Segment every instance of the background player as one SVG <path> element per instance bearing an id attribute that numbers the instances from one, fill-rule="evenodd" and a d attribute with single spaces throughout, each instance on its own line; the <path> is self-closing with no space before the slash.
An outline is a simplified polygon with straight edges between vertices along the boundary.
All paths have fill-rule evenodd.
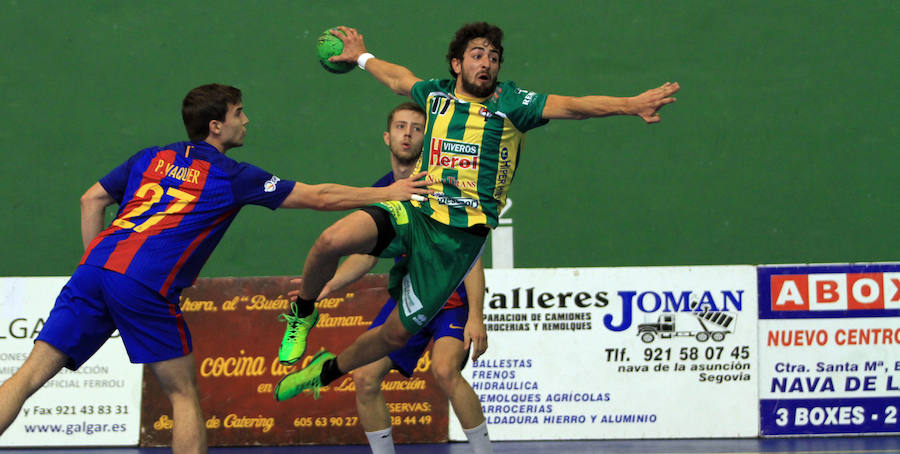
<path id="1" fill-rule="evenodd" d="M 64 367 L 76 370 L 98 350 L 117 328 L 132 363 L 148 363 L 172 404 L 174 420 L 172 450 L 177 453 L 206 452 L 206 432 L 197 390 L 191 336 L 178 307 L 181 290 L 193 284 L 200 270 L 243 205 L 252 204 L 275 208 L 309 208 L 319 210 L 346 210 L 382 200 L 407 200 L 411 194 L 423 194 L 422 183 L 407 179 L 386 188 L 354 188 L 332 184 L 309 185 L 283 180 L 248 163 L 239 163 L 224 155 L 229 149 L 242 146 L 249 120 L 243 111 L 240 89 L 211 83 L 191 90 L 182 102 L 182 115 L 190 141 L 141 150 L 89 188 L 81 198 L 81 229 L 86 252 L 74 273 L 62 290 L 24 365 L 0 386 L 0 435 L 17 416 L 25 400 Z M 105 208 L 114 203 L 121 205 L 115 220 L 103 231 Z"/>
<path id="2" fill-rule="evenodd" d="M 353 369 L 376 360 L 397 349 L 433 317 L 480 254 L 488 231 L 497 225 L 524 143 L 524 133 L 553 119 L 581 119 L 619 115 L 636 115 L 648 123 L 660 122 L 659 109 L 676 100 L 671 96 L 680 89 L 677 83 L 667 83 L 633 97 L 586 96 L 580 97 L 540 94 L 519 88 L 514 82 L 497 83 L 503 57 L 502 30 L 484 22 L 465 25 L 456 32 L 447 56 L 452 79 L 422 81 L 407 68 L 375 58 L 366 49 L 363 38 L 355 29 L 341 26 L 331 32 L 345 43 L 343 53 L 330 60 L 356 63 L 397 94 L 409 96 L 428 113 L 424 153 L 416 170 L 427 170 L 432 195 L 427 202 L 382 203 L 351 213 L 324 231 L 307 255 L 298 302 L 302 314 L 312 314 L 314 300 L 335 271 L 341 256 L 362 253 L 383 257 L 406 256 L 391 269 L 390 293 L 399 303 L 383 325 L 365 333 L 337 356 L 323 351 L 316 355 L 306 368 L 285 376 L 276 387 L 276 399 L 286 400 L 309 388 L 314 391 Z"/>
<path id="3" fill-rule="evenodd" d="M 393 352 L 388 356 L 354 370 L 353 379 L 356 386 L 357 410 L 373 454 L 393 454 L 394 450 L 391 419 L 381 387 L 384 378 L 392 368 L 411 378 L 419 359 L 433 337 L 432 370 L 443 391 L 447 394 L 458 419 L 475 453 L 484 454 L 493 452 L 480 402 L 474 391 L 461 373 L 471 345 L 473 362 L 487 350 L 487 335 L 483 321 L 483 304 L 485 285 L 483 265 L 480 258 L 475 265 L 438 314 L 401 349 Z M 375 183 L 374 187 L 382 187 L 409 176 L 421 153 L 425 126 L 425 113 L 417 104 L 408 102 L 399 105 L 390 112 L 383 138 L 390 151 L 392 170 Z M 321 292 L 322 297 L 359 279 L 377 264 L 378 258 L 371 255 L 355 254 L 345 260 Z M 371 325 L 370 330 L 381 326 L 397 305 L 391 297 Z M 299 286 L 303 279 L 294 279 L 292 283 Z M 295 296 L 299 291 L 293 291 L 290 296 Z"/>

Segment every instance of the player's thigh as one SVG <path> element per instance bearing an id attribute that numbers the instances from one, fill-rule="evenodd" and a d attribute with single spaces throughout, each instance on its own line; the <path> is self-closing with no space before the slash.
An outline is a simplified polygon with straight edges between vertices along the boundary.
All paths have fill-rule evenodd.
<path id="1" fill-rule="evenodd" d="M 402 374 L 407 377 L 411 377 L 423 352 L 424 352 L 431 340 L 431 334 L 422 330 L 417 333 L 410 338 L 403 347 L 390 353 L 388 356 L 396 369 Z M 390 297 L 370 326 L 369 330 L 374 329 L 384 324 L 386 320 L 396 308 L 396 302 Z"/>
<path id="2" fill-rule="evenodd" d="M 382 332 L 381 336 L 392 344 L 399 344 L 404 345 L 412 338 L 414 334 L 408 330 L 402 321 L 398 311 L 399 307 L 395 307 L 388 316 L 381 328 Z"/>
<path id="3" fill-rule="evenodd" d="M 372 216 L 360 209 L 345 216 L 330 226 L 322 233 L 317 241 L 317 247 L 345 255 L 357 253 L 365 254 L 371 252 L 375 247 L 378 240 L 379 230 Z"/>
<path id="4" fill-rule="evenodd" d="M 69 359 L 67 355 L 52 345 L 38 339 L 34 344 L 33 348 L 26 360 L 16 373 L 24 378 L 27 388 L 28 396 L 41 387 L 52 378 L 65 366 Z"/>
<path id="5" fill-rule="evenodd" d="M 197 381 L 193 353 L 180 357 L 157 362 L 149 363 L 148 366 L 156 377 L 164 393 L 171 397 L 177 395 L 186 396 L 191 396 L 196 395 Z"/>

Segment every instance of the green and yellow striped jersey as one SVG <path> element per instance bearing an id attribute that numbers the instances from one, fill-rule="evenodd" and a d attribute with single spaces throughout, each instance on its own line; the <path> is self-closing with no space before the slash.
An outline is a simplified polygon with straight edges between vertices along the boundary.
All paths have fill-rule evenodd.
<path id="1" fill-rule="evenodd" d="M 518 88 L 512 81 L 500 82 L 492 95 L 485 100 L 465 99 L 454 94 L 455 79 L 431 80 L 416 82 L 411 91 L 411 98 L 426 111 L 427 120 L 423 153 L 416 167 L 420 171 L 427 171 L 428 187 L 436 192 L 425 202 L 411 202 L 426 214 L 441 223 L 462 228 L 483 224 L 492 228 L 497 226 L 499 214 L 506 203 L 508 191 L 521 156 L 526 131 L 548 122 L 541 117 L 547 96 Z"/>

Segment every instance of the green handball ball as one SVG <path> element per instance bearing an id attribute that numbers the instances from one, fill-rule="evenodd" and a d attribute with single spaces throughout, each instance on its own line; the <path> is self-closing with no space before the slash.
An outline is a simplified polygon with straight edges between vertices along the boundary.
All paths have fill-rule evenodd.
<path id="1" fill-rule="evenodd" d="M 332 73 L 346 73 L 352 70 L 356 67 L 356 63 L 344 62 L 332 62 L 327 59 L 333 56 L 340 55 L 343 51 L 343 42 L 339 39 L 331 34 L 327 29 L 323 34 L 319 36 L 317 43 L 317 53 L 320 63 L 324 69 Z"/>

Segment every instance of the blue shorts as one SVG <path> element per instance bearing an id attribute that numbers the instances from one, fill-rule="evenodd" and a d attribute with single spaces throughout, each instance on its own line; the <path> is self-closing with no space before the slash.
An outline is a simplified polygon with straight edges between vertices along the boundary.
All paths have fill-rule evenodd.
<path id="1" fill-rule="evenodd" d="M 131 363 L 151 363 L 184 356 L 192 352 L 191 335 L 181 313 L 176 296 L 170 302 L 157 292 L 122 274 L 89 265 L 83 265 L 78 267 L 61 291 L 37 339 L 49 343 L 70 357 L 65 367 L 75 371 L 96 352 L 118 328 Z"/>
<path id="2" fill-rule="evenodd" d="M 406 377 L 411 377 L 420 358 L 428 346 L 432 338 L 436 340 L 442 337 L 453 337 L 464 342 L 464 329 L 468 319 L 468 306 L 462 306 L 450 309 L 442 309 L 431 321 L 415 334 L 411 338 L 404 347 L 387 355 L 394 362 L 394 367 Z M 383 324 L 396 306 L 394 298 L 389 298 L 369 328 L 370 330 Z M 466 365 L 467 354 L 460 367 L 461 370 Z"/>

